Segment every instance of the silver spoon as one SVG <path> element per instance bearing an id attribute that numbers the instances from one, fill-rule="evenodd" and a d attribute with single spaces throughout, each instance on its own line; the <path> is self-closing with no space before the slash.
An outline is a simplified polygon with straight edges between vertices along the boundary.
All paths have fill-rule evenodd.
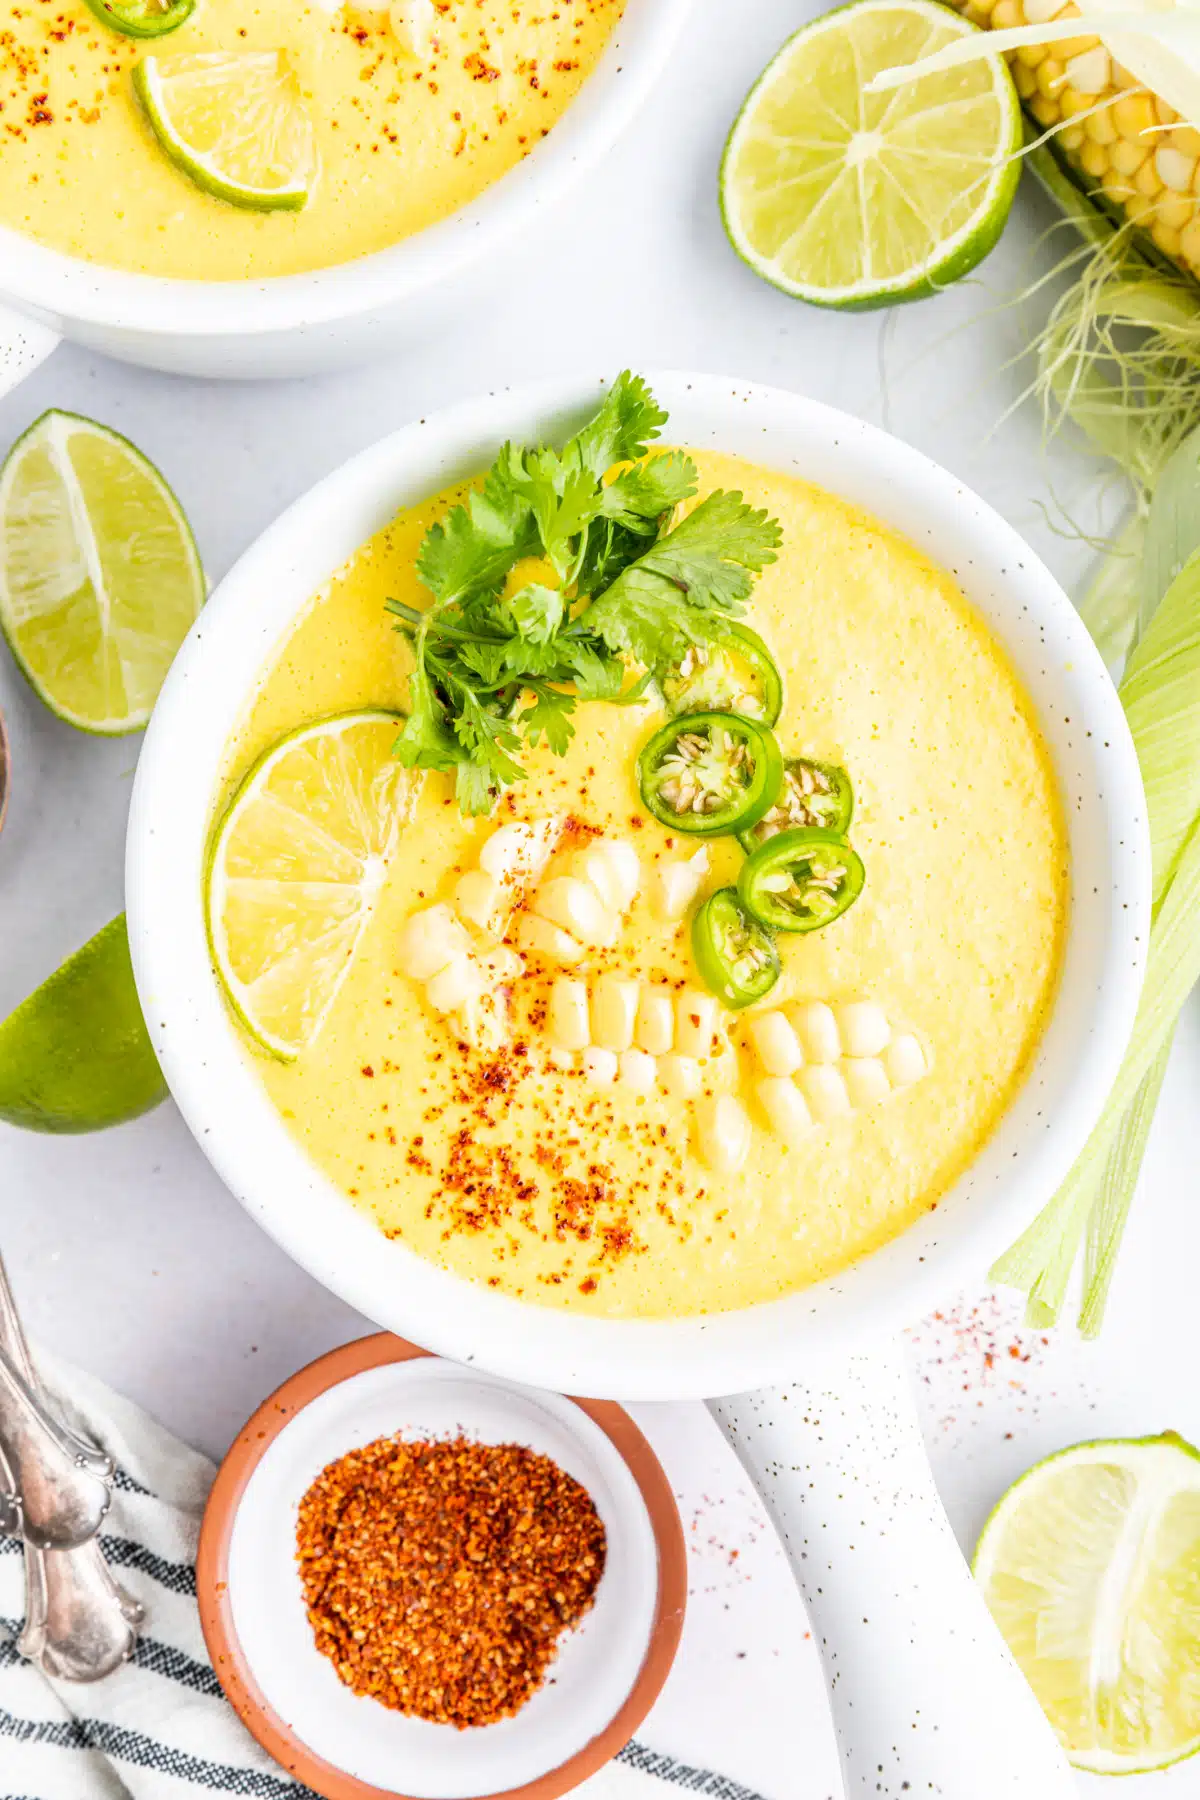
<path id="1" fill-rule="evenodd" d="M 51 1677 L 74 1682 L 98 1681 L 131 1656 L 145 1609 L 113 1578 L 95 1536 L 82 1544 L 66 1549 L 45 1549 L 25 1539 L 26 1619 L 18 1644 L 21 1654 Z M 0 1259 L 0 1352 L 44 1410 L 46 1395 L 35 1372 L 3 1265 Z M 15 1489 L 14 1473 L 0 1454 L 0 1471 Z"/>

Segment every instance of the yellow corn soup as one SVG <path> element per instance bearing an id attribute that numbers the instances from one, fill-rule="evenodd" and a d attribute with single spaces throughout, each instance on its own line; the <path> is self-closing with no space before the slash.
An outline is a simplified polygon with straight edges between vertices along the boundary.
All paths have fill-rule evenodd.
<path id="1" fill-rule="evenodd" d="M 732 458 L 698 453 L 702 491 L 734 487 L 782 521 L 784 550 L 758 581 L 748 619 L 771 646 L 787 685 L 778 734 L 785 751 L 847 768 L 857 797 L 851 837 L 867 868 L 864 892 L 847 913 L 820 931 L 779 938 L 784 975 L 768 999 L 750 1012 L 725 1012 L 703 1067 L 704 1093 L 735 1093 L 752 1121 L 750 1150 L 739 1172 L 721 1175 L 698 1152 L 694 1102 L 666 1092 L 592 1083 L 579 1056 L 547 1057 L 547 1002 L 556 971 L 533 960 L 512 991 L 512 1045 L 499 1055 L 470 1051 L 399 966 L 402 926 L 415 911 L 449 898 L 499 823 L 566 816 L 575 846 L 596 829 L 637 849 L 643 884 L 616 944 L 569 973 L 588 982 L 613 969 L 675 997 L 698 982 L 686 923 L 665 922 L 650 898 L 656 872 L 692 854 L 698 841 L 660 827 L 639 804 L 635 758 L 663 714 L 657 706 L 582 705 L 568 754 L 532 753 L 529 774 L 488 821 L 460 816 L 448 776 L 427 775 L 356 960 L 315 1046 L 290 1065 L 254 1056 L 271 1099 L 308 1155 L 391 1237 L 458 1274 L 528 1300 L 608 1316 L 680 1315 L 734 1308 L 780 1296 L 829 1275 L 890 1240 L 935 1205 L 980 1148 L 1012 1099 L 1040 1036 L 1056 985 L 1068 884 L 1064 830 L 1054 777 L 1027 698 L 1004 654 L 950 577 L 895 533 L 818 488 Z M 403 701 L 406 652 L 383 609 L 387 595 L 425 605 L 412 565 L 422 534 L 458 493 L 399 515 L 312 600 L 269 669 L 229 752 L 229 781 L 282 734 L 325 713 Z M 764 1075 L 749 1037 L 755 1013 L 867 998 L 923 1047 L 924 1078 L 809 1131 L 790 1147 L 770 1129 L 756 1087 Z M 733 881 L 743 852 L 729 839 L 714 842 L 703 893 Z"/>
<path id="2" fill-rule="evenodd" d="M 591 71 L 623 9 L 624 0 L 439 0 L 430 48 L 419 57 L 404 52 L 389 27 L 387 10 L 327 9 L 291 0 L 200 0 L 193 15 L 174 32 L 147 43 L 119 34 L 99 21 L 83 0 L 19 0 L 0 16 L 0 222 L 57 249 L 105 266 L 159 276 L 212 280 L 279 276 L 323 268 L 383 249 L 458 210 L 518 163 L 548 134 Z M 314 126 L 321 170 L 303 211 L 257 213 L 211 197 L 172 165 L 152 133 L 133 90 L 132 69 L 148 53 L 166 58 L 211 51 L 283 51 Z"/>

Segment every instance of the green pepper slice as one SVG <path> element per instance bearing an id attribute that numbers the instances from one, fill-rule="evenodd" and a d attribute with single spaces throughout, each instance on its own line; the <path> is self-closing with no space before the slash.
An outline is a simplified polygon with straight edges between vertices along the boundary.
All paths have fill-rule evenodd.
<path id="1" fill-rule="evenodd" d="M 783 772 L 782 753 L 771 731 L 757 722 L 734 713 L 712 712 L 684 715 L 669 722 L 652 736 L 638 756 L 638 775 L 641 798 L 648 811 L 666 826 L 689 834 L 711 837 L 748 830 L 767 812 L 777 795 Z"/>
<path id="2" fill-rule="evenodd" d="M 659 684 L 671 716 L 716 710 L 734 712 L 774 728 L 783 710 L 783 681 L 778 667 L 763 639 L 747 626 L 730 622 L 721 638 L 708 645 L 692 645 L 675 668 L 660 675 Z"/>
<path id="3" fill-rule="evenodd" d="M 710 989 L 730 1008 L 741 1009 L 764 997 L 779 979 L 781 964 L 773 934 L 752 918 L 740 901 L 736 888 L 728 887 L 716 891 L 705 900 L 694 917 L 692 928 L 693 953 L 699 972 Z"/>
<path id="4" fill-rule="evenodd" d="M 865 878 L 864 863 L 846 839 L 835 832 L 818 828 L 799 828 L 782 831 L 761 844 L 747 859 L 738 875 L 737 892 L 748 912 L 761 923 L 777 931 L 796 933 L 820 929 L 845 913 L 861 893 Z"/>
<path id="5" fill-rule="evenodd" d="M 853 816 L 854 796 L 849 774 L 839 766 L 793 756 L 785 760 L 783 781 L 774 805 L 757 825 L 739 834 L 739 841 L 748 856 L 762 843 L 784 830 L 802 827 L 818 827 L 845 836 Z"/>
<path id="6" fill-rule="evenodd" d="M 195 11 L 196 0 L 85 0 L 90 10 L 102 22 L 118 33 L 136 39 L 154 39 L 176 31 Z"/>

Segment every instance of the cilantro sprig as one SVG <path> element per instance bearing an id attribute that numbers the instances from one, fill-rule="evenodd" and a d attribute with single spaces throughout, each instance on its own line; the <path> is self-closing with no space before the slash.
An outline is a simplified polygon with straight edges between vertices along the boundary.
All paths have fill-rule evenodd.
<path id="1" fill-rule="evenodd" d="M 643 380 L 626 371 L 616 379 L 597 415 L 560 449 L 505 445 L 478 489 L 427 532 L 417 556 L 417 575 L 434 599 L 424 612 L 392 599 L 386 604 L 415 650 L 409 715 L 395 749 L 406 766 L 454 772 L 459 806 L 464 813 L 488 813 L 502 790 L 523 778 L 522 751 L 542 743 L 562 755 L 574 736 L 573 714 L 580 699 L 627 703 L 642 696 L 653 677 L 678 663 L 689 646 L 719 639 L 782 542 L 778 523 L 746 503 L 740 493 L 717 490 L 675 524 L 675 509 L 697 492 L 698 473 L 692 460 L 677 450 L 646 456 L 667 418 Z M 544 578 L 513 587 L 512 573 L 526 559 L 541 559 Z"/>

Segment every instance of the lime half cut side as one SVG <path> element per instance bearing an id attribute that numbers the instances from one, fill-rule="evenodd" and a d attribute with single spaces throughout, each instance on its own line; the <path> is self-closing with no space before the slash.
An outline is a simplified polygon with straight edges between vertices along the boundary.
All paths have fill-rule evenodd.
<path id="1" fill-rule="evenodd" d="M 240 53 L 208 52 L 169 56 L 147 55 L 134 70 L 134 87 L 163 151 L 184 174 L 209 195 L 251 210 L 300 210 L 306 203 L 319 171 L 314 127 L 293 69 L 282 51 L 249 51 Z"/>
<path id="2" fill-rule="evenodd" d="M 207 904 L 210 940 L 216 966 L 236 1012 L 258 1044 L 283 1060 L 294 1060 L 315 1040 L 337 997 L 374 910 L 393 853 L 417 792 L 417 780 L 392 754 L 401 721 L 394 713 L 373 709 L 332 718 L 298 729 L 270 749 L 249 772 L 217 827 L 209 862 Z"/>
<path id="3" fill-rule="evenodd" d="M 872 95 L 865 90 L 875 73 L 913 61 L 979 28 L 932 0 L 857 0 L 800 29 L 777 54 L 745 101 L 726 144 L 720 175 L 722 213 L 734 249 L 759 275 L 794 297 L 834 308 L 865 308 L 921 298 L 939 290 L 974 268 L 996 243 L 1007 218 L 1020 174 L 1021 115 L 1018 96 L 1002 56 L 990 56 L 955 69 L 914 79 L 895 91 Z"/>
<path id="4" fill-rule="evenodd" d="M 122 734 L 144 726 L 174 655 L 203 604 L 205 580 L 186 515 L 161 475 L 131 443 L 106 427 L 76 415 L 51 410 L 40 418 L 14 446 L 0 472 L 0 626 L 23 672 L 45 703 L 67 723 L 100 734 Z"/>
<path id="5" fill-rule="evenodd" d="M 1172 1432 L 1157 1438 L 1085 1443 L 1040 1463 L 1009 1490 L 988 1521 L 976 1551 L 974 1570 L 994 1617 L 1075 1767 L 1098 1774 L 1128 1774 L 1164 1768 L 1200 1750 L 1200 1454 Z"/>

